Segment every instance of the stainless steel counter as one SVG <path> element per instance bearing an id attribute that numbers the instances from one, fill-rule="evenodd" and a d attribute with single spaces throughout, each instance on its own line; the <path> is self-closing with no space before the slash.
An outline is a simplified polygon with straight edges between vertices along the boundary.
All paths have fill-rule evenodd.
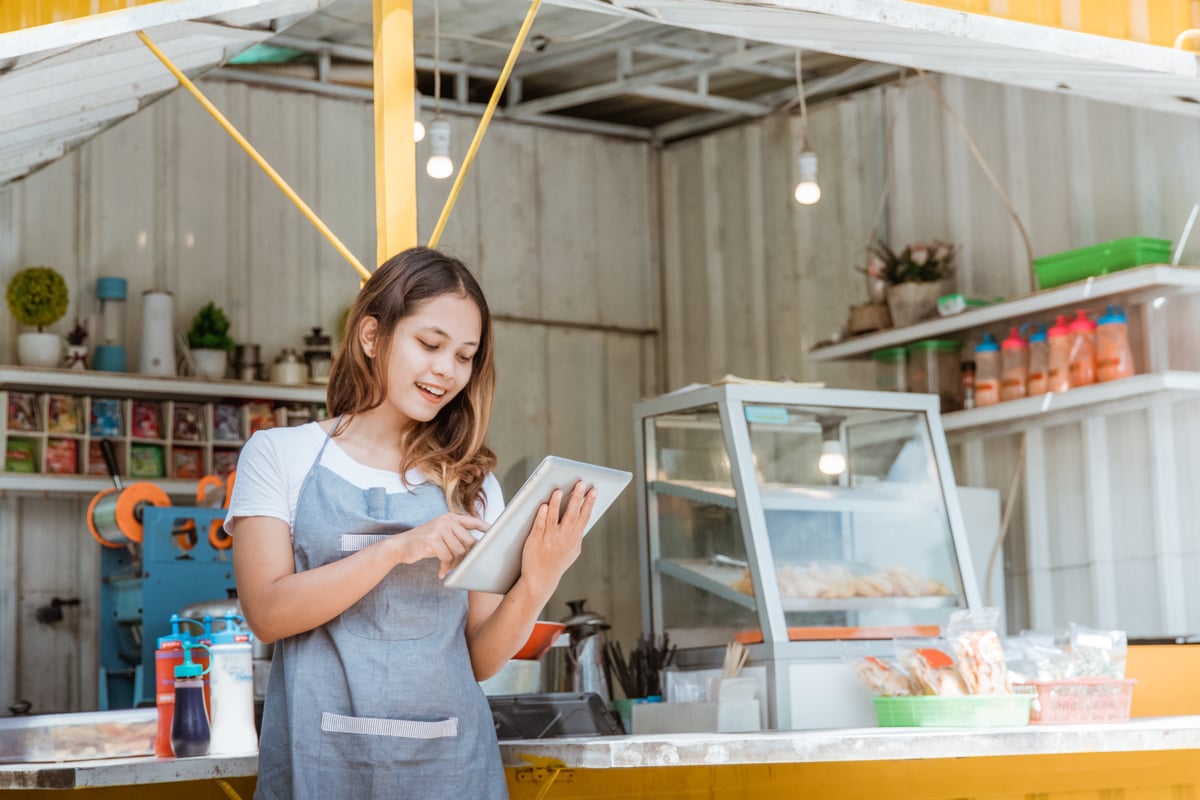
<path id="1" fill-rule="evenodd" d="M 501 743 L 502 758 L 507 767 L 529 766 L 521 755 L 559 759 L 567 768 L 594 769 L 681 766 L 872 761 L 1067 754 L 1077 753 L 1200 750 L 1200 716 L 1135 720 L 1125 723 L 976 730 L 953 729 L 878 729 L 767 732 L 746 734 L 692 734 L 514 741 Z M 0 764 L 0 789 L 68 789 L 254 776 L 258 760 L 253 756 L 237 757 L 162 759 L 148 757 L 40 764 Z"/>

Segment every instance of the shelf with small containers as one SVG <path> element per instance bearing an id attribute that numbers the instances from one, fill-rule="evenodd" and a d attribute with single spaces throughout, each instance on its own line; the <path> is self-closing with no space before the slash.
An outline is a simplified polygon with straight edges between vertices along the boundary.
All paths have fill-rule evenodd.
<path id="1" fill-rule="evenodd" d="M 89 493 L 112 485 L 100 445 L 106 439 L 112 446 L 120 476 L 125 479 L 155 481 L 171 493 L 191 493 L 200 477 L 210 474 L 225 476 L 235 468 L 240 449 L 254 431 L 278 425 L 293 425 L 325 417 L 325 388 L 321 386 L 288 386 L 258 382 L 215 381 L 151 377 L 130 374 L 2 367 L 0 371 L 0 401 L 6 411 L 0 419 L 0 433 L 5 445 L 5 458 L 0 476 L 0 491 Z"/>
<path id="2" fill-rule="evenodd" d="M 877 389 L 940 393 L 946 432 L 960 436 L 985 427 L 989 433 L 1019 427 L 1031 418 L 1082 410 L 1097 404 L 1136 402 L 1140 396 L 1162 391 L 1187 392 L 1200 390 L 1200 373 L 1169 371 L 1160 339 L 1166 338 L 1155 313 L 1172 296 L 1200 292 L 1200 268 L 1151 265 L 1125 270 L 907 326 L 864 335 L 813 349 L 814 360 L 872 358 L 876 361 Z M 1071 386 L 1070 379 L 1062 375 L 1056 392 L 1053 377 L 1048 380 L 1050 393 L 1026 397 L 1028 384 L 999 398 L 1005 357 L 1017 364 L 1022 356 L 1052 360 L 1071 345 L 1085 326 L 1091 331 L 1091 346 L 1105 349 L 1104 367 Z M 974 375 L 975 407 L 964 409 L 962 362 L 976 362 Z M 979 403 L 979 392 L 995 390 L 996 404 Z M 1136 350 L 1128 346 L 1126 324 L 1142 346 Z M 996 372 L 984 377 L 984 363 L 994 358 Z M 1123 353 L 1121 364 L 1110 364 L 1112 352 Z M 1041 329 L 1052 333 L 1044 343 L 1036 333 Z M 984 378 L 998 381 L 994 386 L 979 386 Z M 1034 353 L 1028 352 L 1029 338 L 1034 338 Z M 979 359 L 975 351 L 982 343 L 985 351 Z"/>

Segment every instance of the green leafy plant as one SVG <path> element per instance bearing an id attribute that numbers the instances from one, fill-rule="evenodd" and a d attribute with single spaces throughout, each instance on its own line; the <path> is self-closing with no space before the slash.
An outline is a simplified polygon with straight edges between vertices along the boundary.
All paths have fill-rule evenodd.
<path id="1" fill-rule="evenodd" d="M 234 345 L 233 339 L 228 333 L 230 322 L 222 310 L 210 302 L 198 311 L 192 321 L 188 336 L 188 345 L 194 349 L 231 350 Z"/>
<path id="2" fill-rule="evenodd" d="M 882 279 L 890 285 L 912 282 L 936 282 L 951 277 L 955 272 L 956 245 L 935 240 L 928 243 L 920 242 L 907 245 L 898 254 L 885 243 L 876 240 L 871 249 L 871 257 L 865 270 L 870 277 Z"/>
<path id="3" fill-rule="evenodd" d="M 65 314 L 69 301 L 68 287 L 62 276 L 51 267 L 37 266 L 20 270 L 12 277 L 7 286 L 6 299 L 10 311 L 17 322 L 23 325 L 36 327 L 40 333 L 43 328 L 56 322 Z"/>

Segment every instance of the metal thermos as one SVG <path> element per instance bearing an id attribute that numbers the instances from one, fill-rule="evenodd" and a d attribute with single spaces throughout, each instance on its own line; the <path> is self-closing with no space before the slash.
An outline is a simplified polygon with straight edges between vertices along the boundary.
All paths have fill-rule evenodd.
<path id="1" fill-rule="evenodd" d="M 578 693 L 595 693 L 607 704 L 611 698 L 604 658 L 607 630 L 611 627 L 603 616 L 584 609 L 585 600 L 567 601 L 572 614 L 562 621 L 565 625 L 570 641 L 566 654 L 567 667 L 570 678 L 570 691 Z"/>

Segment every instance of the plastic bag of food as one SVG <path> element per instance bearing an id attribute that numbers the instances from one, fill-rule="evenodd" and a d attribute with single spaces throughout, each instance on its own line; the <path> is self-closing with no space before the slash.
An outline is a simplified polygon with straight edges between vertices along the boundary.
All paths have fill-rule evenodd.
<path id="1" fill-rule="evenodd" d="M 876 655 L 869 643 L 861 641 L 841 641 L 839 650 L 843 661 L 851 667 L 860 680 L 872 695 L 888 697 L 903 696 L 910 696 L 921 693 L 916 690 L 910 677 L 894 659 Z"/>
<path id="2" fill-rule="evenodd" d="M 957 660 L 958 668 L 969 695 L 1004 695 L 1012 693 L 1002 644 L 996 629 L 999 618 L 999 608 L 990 607 L 978 609 L 964 609 L 953 613 L 947 626 L 945 635 Z"/>
<path id="3" fill-rule="evenodd" d="M 1069 650 L 1069 637 L 1065 631 L 1058 634 L 1024 631 L 1017 637 L 1008 637 L 1002 640 L 1005 657 L 1009 673 L 1010 683 L 1027 683 L 1037 681 L 1055 681 L 1068 680 L 1075 677 L 1075 666 Z"/>
<path id="4" fill-rule="evenodd" d="M 1070 648 L 1076 677 L 1091 677 L 1124 678 L 1127 652 L 1127 636 L 1124 630 L 1104 630 L 1094 629 L 1072 623 L 1070 627 Z"/>
<path id="5" fill-rule="evenodd" d="M 896 640 L 896 652 L 899 663 L 908 673 L 914 685 L 914 693 L 919 695 L 960 696 L 967 694 L 966 688 L 955 664 L 947 643 L 941 640 L 914 640 Z"/>

